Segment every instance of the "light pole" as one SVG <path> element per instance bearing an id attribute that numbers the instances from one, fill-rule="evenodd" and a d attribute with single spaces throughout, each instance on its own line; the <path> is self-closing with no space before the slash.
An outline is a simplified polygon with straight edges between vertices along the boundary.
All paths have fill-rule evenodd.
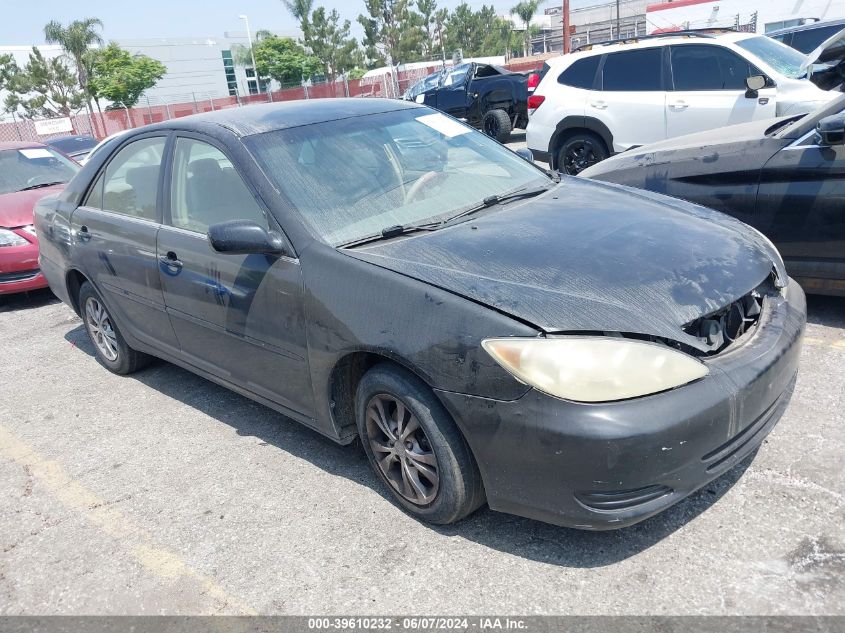
<path id="1" fill-rule="evenodd" d="M 248 42 L 250 49 L 251 58 L 256 84 L 257 92 L 260 93 L 261 91 L 260 79 L 258 73 L 254 55 L 253 43 L 247 15 L 242 14 L 238 16 L 238 18 L 244 20 L 246 26 Z"/>

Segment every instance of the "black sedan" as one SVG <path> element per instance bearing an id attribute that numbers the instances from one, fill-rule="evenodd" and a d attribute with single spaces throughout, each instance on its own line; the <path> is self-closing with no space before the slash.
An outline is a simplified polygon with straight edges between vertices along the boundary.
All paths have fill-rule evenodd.
<path id="1" fill-rule="evenodd" d="M 789 274 L 797 279 L 807 291 L 822 294 L 845 295 L 845 133 L 845 96 L 841 96 L 820 110 L 805 116 L 755 122 L 673 139 L 628 151 L 585 170 L 581 175 L 588 178 L 637 187 L 687 200 L 725 212 L 755 227 L 771 239 L 784 257 Z"/>
<path id="2" fill-rule="evenodd" d="M 36 209 L 42 268 L 55 293 L 82 317 L 100 364 L 121 375 L 139 369 L 155 355 L 259 401 L 343 444 L 359 438 L 378 476 L 405 510 L 424 520 L 446 524 L 460 519 L 487 501 L 492 508 L 584 529 L 623 527 L 659 512 L 727 470 L 755 450 L 782 414 L 795 379 L 806 310 L 802 289 L 788 278 L 778 253 L 759 233 L 724 215 L 668 198 L 574 178 L 558 181 L 486 136 L 429 107 L 385 100 L 330 100 L 261 105 L 179 119 L 132 131 L 105 144 L 59 197 L 42 201 Z"/>

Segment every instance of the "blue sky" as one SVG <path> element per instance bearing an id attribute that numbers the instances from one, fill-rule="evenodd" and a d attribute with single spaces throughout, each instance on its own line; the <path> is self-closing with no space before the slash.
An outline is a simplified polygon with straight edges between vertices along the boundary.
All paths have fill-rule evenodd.
<path id="1" fill-rule="evenodd" d="M 20 0 L 0 0 L 0 45 L 26 45 L 43 43 L 43 25 L 52 18 L 65 22 L 84 17 L 98 17 L 104 22 L 106 39 L 130 39 L 152 37 L 206 36 L 222 36 L 225 31 L 243 31 L 243 22 L 236 17 L 240 14 L 248 15 L 252 31 L 263 28 L 281 32 L 290 32 L 296 27 L 280 0 L 44 0 L 30 5 Z M 363 12 L 364 0 L 315 0 L 315 4 L 337 9 L 346 18 L 354 23 L 358 14 Z M 487 0 L 487 2 L 470 0 L 469 4 L 477 9 L 483 4 L 493 4 L 500 13 L 506 13 L 517 0 Z M 571 0 L 572 8 L 602 3 L 608 0 Z M 455 7 L 461 0 L 439 0 L 439 6 Z M 547 0 L 543 8 L 557 4 L 557 0 Z M 27 11 L 26 6 L 37 6 L 37 10 Z"/>

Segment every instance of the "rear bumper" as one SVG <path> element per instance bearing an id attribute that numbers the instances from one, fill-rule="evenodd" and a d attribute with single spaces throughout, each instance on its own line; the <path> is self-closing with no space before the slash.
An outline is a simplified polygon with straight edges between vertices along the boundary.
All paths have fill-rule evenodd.
<path id="1" fill-rule="evenodd" d="M 797 371 L 806 314 L 805 293 L 791 280 L 786 297 L 769 298 L 755 333 L 737 348 L 707 362 L 711 373 L 704 379 L 666 393 L 616 403 L 586 404 L 558 400 L 533 390 L 517 401 L 499 401 L 445 392 L 437 392 L 464 433 L 480 466 L 490 508 L 560 525 L 595 530 L 625 527 L 661 512 L 733 467 L 756 449 L 777 422 L 788 404 Z"/>
<path id="2" fill-rule="evenodd" d="M 38 242 L 32 242 L 24 246 L 6 247 L 0 248 L 0 295 L 24 292 L 45 288 L 48 284 L 40 269 L 38 261 Z M 17 231 L 24 238 L 30 240 L 34 238 Z"/>

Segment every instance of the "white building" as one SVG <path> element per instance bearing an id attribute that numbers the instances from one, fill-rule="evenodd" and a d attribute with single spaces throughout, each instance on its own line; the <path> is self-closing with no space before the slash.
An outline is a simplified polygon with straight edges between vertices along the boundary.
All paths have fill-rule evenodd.
<path id="1" fill-rule="evenodd" d="M 837 19 L 845 17 L 845 0 L 767 0 L 763 1 L 735 0 L 664 0 L 650 3 L 645 10 L 649 33 L 688 29 L 717 28 L 736 28 L 763 33 L 786 27 L 799 25 L 808 21 Z"/>
<path id="2" fill-rule="evenodd" d="M 226 32 L 223 37 L 206 36 L 202 37 L 128 39 L 115 40 L 120 46 L 133 54 L 143 54 L 160 61 L 168 68 L 165 76 L 152 88 L 143 94 L 140 105 L 144 105 L 148 98 L 151 105 L 206 99 L 213 97 L 243 96 L 265 91 L 268 83 L 263 80 L 259 89 L 252 67 L 240 66 L 234 63 L 233 50 L 238 44 L 246 46 L 248 42 L 246 32 Z M 0 55 L 10 53 L 21 67 L 25 65 L 32 50 L 31 46 L 0 46 Z M 37 45 L 45 57 L 50 58 L 63 54 L 58 45 Z M 297 38 L 298 33 L 280 35 Z M 5 97 L 4 93 L 0 94 L 0 104 Z"/>

